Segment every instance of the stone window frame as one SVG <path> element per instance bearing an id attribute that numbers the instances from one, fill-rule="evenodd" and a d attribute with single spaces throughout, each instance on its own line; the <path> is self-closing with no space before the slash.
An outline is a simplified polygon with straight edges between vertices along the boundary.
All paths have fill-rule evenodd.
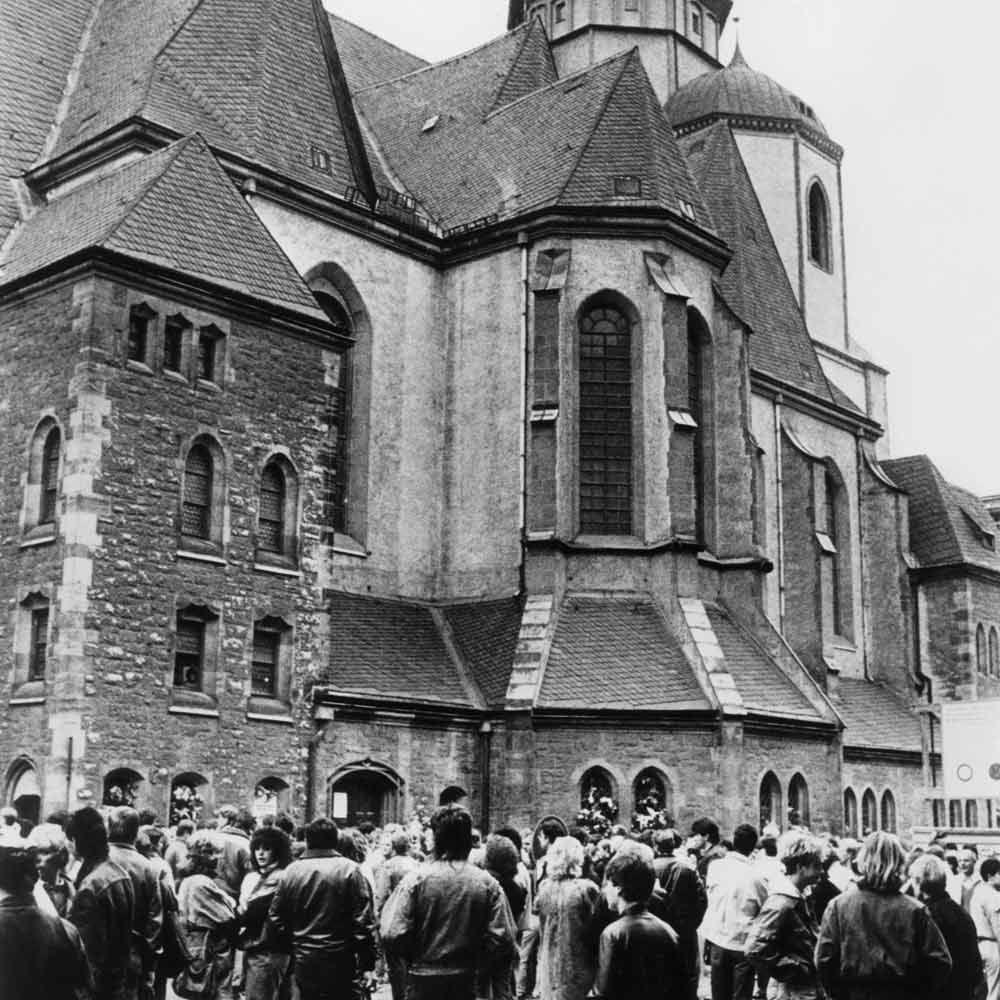
<path id="1" fill-rule="evenodd" d="M 861 827 L 860 834 L 862 838 L 879 829 L 879 812 L 878 799 L 872 787 L 866 787 L 862 795 L 860 803 L 859 816 Z M 867 821 L 870 817 L 872 822 L 869 830 Z"/>
<path id="2" fill-rule="evenodd" d="M 266 613 L 260 611 L 248 630 L 248 646 L 246 656 L 248 671 L 246 686 L 248 713 L 254 716 L 280 716 L 287 717 L 290 711 L 295 637 L 294 616 L 270 611 Z M 273 693 L 268 694 L 254 691 L 253 668 L 258 633 L 266 633 L 274 638 L 276 657 Z"/>
<path id="3" fill-rule="evenodd" d="M 152 372 L 157 342 L 157 322 L 159 314 L 146 300 L 132 303 L 129 307 L 126 325 L 123 334 L 122 356 L 125 361 L 126 366 L 146 372 Z M 138 349 L 133 353 L 133 338 L 138 337 Z"/>
<path id="4" fill-rule="evenodd" d="M 275 806 L 274 812 L 260 810 L 254 807 L 252 809 L 259 820 L 262 815 L 272 815 L 290 811 L 292 790 L 288 782 L 272 774 L 267 774 L 254 784 L 254 799 L 255 807 L 258 799 L 264 797 L 257 795 L 262 788 L 274 802 Z"/>
<path id="5" fill-rule="evenodd" d="M 886 788 L 883 791 L 879 801 L 879 819 L 880 829 L 886 832 L 896 834 L 898 825 L 897 812 L 895 797 L 891 789 Z"/>
<path id="6" fill-rule="evenodd" d="M 714 343 L 707 319 L 696 307 L 688 306 L 686 314 L 686 352 L 685 356 L 688 412 L 694 424 L 678 425 L 678 429 L 693 436 L 692 473 L 693 478 L 695 539 L 702 547 L 711 548 L 710 540 L 714 530 L 715 506 L 712 502 L 715 454 L 714 449 L 715 408 L 714 385 Z M 691 348 L 696 341 L 698 350 L 697 366 L 692 364 Z M 695 374 L 698 382 L 693 384 Z"/>
<path id="7" fill-rule="evenodd" d="M 822 180 L 817 175 L 809 181 L 806 188 L 807 254 L 810 263 L 826 273 L 834 273 L 833 237 L 832 216 L 830 207 L 831 203 Z"/>
<path id="8" fill-rule="evenodd" d="M 660 809 L 674 816 L 674 782 L 664 765 L 658 762 L 644 761 L 629 776 L 629 786 L 631 794 L 631 812 L 635 815 L 638 811 L 638 785 L 641 779 L 647 778 L 654 778 L 660 783 L 663 796 L 663 803 Z"/>
<path id="9" fill-rule="evenodd" d="M 768 769 L 762 776 L 758 784 L 758 817 L 761 830 L 770 823 L 775 825 L 784 830 L 785 824 L 784 803 L 785 799 L 781 781 L 773 769 Z M 769 816 L 765 819 L 765 795 L 767 795 Z"/>
<path id="10" fill-rule="evenodd" d="M 798 812 L 800 819 L 800 825 L 807 827 L 810 825 L 810 794 L 808 782 L 801 772 L 797 771 L 789 781 L 787 797 L 789 817 L 793 811 Z"/>
<path id="11" fill-rule="evenodd" d="M 227 456 L 221 444 L 212 432 L 202 430 L 184 442 L 178 459 L 180 487 L 177 514 L 177 528 L 178 548 L 179 552 L 199 556 L 207 556 L 217 559 L 222 558 L 227 540 L 228 512 L 228 485 L 229 473 Z M 196 447 L 204 447 L 208 452 L 211 462 L 211 477 L 210 504 L 208 514 L 208 538 L 184 533 L 184 510 L 187 487 L 188 458 Z"/>
<path id="12" fill-rule="evenodd" d="M 974 641 L 976 668 L 978 673 L 983 676 L 988 676 L 988 666 L 987 637 L 985 627 L 980 621 L 976 627 Z"/>
<path id="13" fill-rule="evenodd" d="M 255 532 L 255 562 L 260 565 L 294 569 L 299 566 L 299 526 L 301 519 L 300 479 L 296 466 L 285 448 L 270 451 L 261 465 L 258 477 L 258 499 Z M 282 492 L 279 548 L 275 550 L 262 545 L 261 517 L 263 510 L 263 488 L 265 477 L 272 468 L 281 476 Z"/>
<path id="14" fill-rule="evenodd" d="M 192 350 L 194 323 L 180 310 L 165 317 L 163 324 L 163 333 L 159 353 L 160 369 L 164 375 L 184 381 L 188 380 L 185 374 L 189 369 Z M 168 349 L 172 346 L 173 335 L 176 335 L 178 355 L 176 367 L 168 366 Z"/>
<path id="15" fill-rule="evenodd" d="M 146 780 L 142 773 L 134 768 L 126 766 L 118 766 L 105 773 L 102 778 L 101 787 L 101 806 L 117 806 L 126 805 L 135 807 L 140 798 Z M 131 801 L 116 801 L 109 794 L 110 789 L 114 787 L 121 787 L 126 781 L 132 795 L 125 796 L 126 800 L 131 797 Z"/>
<path id="16" fill-rule="evenodd" d="M 20 595 L 14 616 L 11 699 L 12 703 L 42 701 L 45 697 L 51 676 L 51 663 L 55 638 L 54 587 L 49 585 L 24 588 Z M 36 672 L 36 630 L 39 617 L 43 612 L 45 616 L 44 662 L 40 673 Z"/>
<path id="17" fill-rule="evenodd" d="M 843 792 L 843 835 L 857 839 L 859 830 L 860 814 L 859 802 L 857 795 L 851 787 L 846 787 Z"/>
<path id="18" fill-rule="evenodd" d="M 592 763 L 585 767 L 576 782 L 578 797 L 582 809 L 585 805 L 587 796 L 591 787 L 595 787 L 593 778 L 598 777 L 605 780 L 608 795 L 620 809 L 621 805 L 620 798 L 621 786 L 615 774 L 603 763 Z"/>
<path id="19" fill-rule="evenodd" d="M 192 356 L 192 377 L 195 384 L 203 387 L 222 388 L 225 382 L 227 338 L 225 333 L 214 321 L 197 327 L 194 338 Z M 206 367 L 205 360 L 210 358 L 210 364 Z"/>
<path id="20" fill-rule="evenodd" d="M 23 495 L 22 520 L 22 543 L 40 542 L 55 538 L 61 516 L 60 501 L 65 459 L 65 437 L 61 424 L 53 414 L 46 414 L 37 423 L 29 440 Z M 47 488 L 47 480 L 51 471 L 51 459 L 55 451 L 55 468 L 52 487 Z"/>
<path id="21" fill-rule="evenodd" d="M 836 462 L 829 456 L 822 460 L 822 475 L 816 486 L 817 491 L 822 487 L 822 505 L 816 503 L 816 537 L 820 561 L 829 560 L 832 571 L 829 604 L 824 594 L 824 612 L 830 615 L 832 634 L 839 639 L 852 643 L 855 637 L 854 602 L 850 500 L 845 479 Z"/>
<path id="22" fill-rule="evenodd" d="M 182 597 L 175 600 L 175 610 L 171 627 L 171 658 L 165 679 L 170 695 L 170 709 L 189 709 L 214 711 L 217 707 L 221 656 L 220 650 L 222 626 L 221 609 L 196 599 Z M 190 687 L 175 684 L 176 675 L 180 625 L 181 621 L 196 622 L 201 624 L 200 676 L 198 685 Z"/>

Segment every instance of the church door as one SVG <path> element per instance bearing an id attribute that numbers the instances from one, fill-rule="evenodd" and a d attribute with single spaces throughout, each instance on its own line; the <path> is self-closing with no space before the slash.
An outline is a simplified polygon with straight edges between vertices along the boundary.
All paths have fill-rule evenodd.
<path id="1" fill-rule="evenodd" d="M 397 795 L 397 788 L 385 775 L 377 771 L 353 771 L 339 780 L 331 787 L 330 802 L 330 815 L 340 826 L 356 826 L 367 821 L 379 827 L 394 820 Z"/>

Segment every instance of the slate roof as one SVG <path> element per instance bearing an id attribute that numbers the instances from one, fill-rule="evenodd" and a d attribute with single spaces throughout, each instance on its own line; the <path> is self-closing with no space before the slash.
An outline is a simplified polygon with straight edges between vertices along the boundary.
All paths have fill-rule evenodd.
<path id="1" fill-rule="evenodd" d="M 352 93 L 383 82 L 391 80 L 427 66 L 427 62 L 419 57 L 400 48 L 346 19 L 328 12 L 330 21 Z"/>
<path id="2" fill-rule="evenodd" d="M 844 746 L 865 749 L 901 750 L 913 752 L 921 752 L 921 732 L 918 716 L 889 688 L 867 680 L 841 677 L 839 681 L 839 698 L 834 701 L 834 706 L 845 722 Z"/>
<path id="3" fill-rule="evenodd" d="M 47 0 L 42 8 L 35 0 L 5 0 L 0 6 L 0 156 L 0 243 L 18 218 L 17 204 L 10 180 L 23 174 L 37 158 L 47 138 L 82 36 L 95 0 Z"/>
<path id="4" fill-rule="evenodd" d="M 211 145 L 273 168 L 296 181 L 340 195 L 356 183 L 342 121 L 324 55 L 318 18 L 327 16 L 315 0 L 104 0 L 56 146 L 57 156 L 133 117 L 142 117 L 184 135 L 199 130 Z M 329 172 L 312 167 L 313 146 L 330 154 Z"/>
<path id="5" fill-rule="evenodd" d="M 381 151 L 406 188 L 447 231 L 494 215 L 501 219 L 549 206 L 625 206 L 666 208 L 682 217 L 681 199 L 689 204 L 699 225 L 711 231 L 711 219 L 659 106 L 636 51 L 626 53 L 558 81 L 544 30 L 535 18 L 527 24 L 474 51 L 360 93 L 356 101 L 377 137 Z M 635 177 L 641 181 L 641 195 L 615 194 L 615 177 Z"/>
<path id="6" fill-rule="evenodd" d="M 13 239 L 0 266 L 0 285 L 7 284 L 85 250 L 100 248 L 199 278 L 321 319 L 324 315 L 297 271 L 238 192 L 199 136 L 193 136 L 129 163 L 52 201 L 24 224 Z"/>
<path id="7" fill-rule="evenodd" d="M 521 601 L 518 597 L 500 600 L 447 606 L 441 610 L 450 628 L 455 644 L 467 669 L 477 684 L 488 705 L 498 707 L 504 705 L 521 624 Z"/>
<path id="8" fill-rule="evenodd" d="M 721 237 L 728 243 L 734 254 L 719 282 L 725 302 L 751 328 L 750 353 L 751 367 L 828 402 L 835 400 L 823 371 L 769 227 L 728 123 L 718 122 L 706 130 L 680 140 Z"/>
<path id="9" fill-rule="evenodd" d="M 720 607 L 706 604 L 706 611 L 724 655 L 727 667 L 746 708 L 751 713 L 765 715 L 786 715 L 815 721 L 824 719 L 805 696 L 747 632 Z"/>
<path id="10" fill-rule="evenodd" d="M 707 710 L 711 709 L 675 636 L 671 634 L 663 617 L 649 600 L 641 598 L 613 598 L 567 595 L 559 610 L 555 633 L 536 705 L 541 708 L 643 710 Z"/>
<path id="11" fill-rule="evenodd" d="M 882 461 L 881 465 L 888 476 L 909 495 L 910 549 L 923 567 L 963 564 L 981 567 L 1000 572 L 1000 552 L 992 551 L 983 544 L 983 537 L 996 536 L 997 526 L 977 496 L 947 482 L 928 455 L 919 455 Z"/>

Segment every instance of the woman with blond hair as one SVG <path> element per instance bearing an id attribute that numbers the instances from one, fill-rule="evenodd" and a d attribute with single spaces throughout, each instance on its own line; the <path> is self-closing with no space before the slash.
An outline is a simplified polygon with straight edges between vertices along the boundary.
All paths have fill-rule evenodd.
<path id="1" fill-rule="evenodd" d="M 540 922 L 539 966 L 538 983 L 542 1000 L 583 1000 L 591 990 L 596 974 L 596 946 L 600 930 L 597 924 L 600 896 L 600 889 L 591 881 L 582 877 L 584 858 L 583 846 L 573 837 L 558 837 L 546 853 L 547 876 L 540 886 L 535 904 Z"/>
<path id="2" fill-rule="evenodd" d="M 843 893 L 829 902 L 821 927 L 815 955 L 820 980 L 828 995 L 836 1000 L 911 1000 L 943 997 L 951 969 L 951 958 L 941 934 L 925 907 L 900 891 L 906 877 L 906 857 L 897 837 L 877 831 L 866 838 L 856 861 L 860 876 L 856 890 Z"/>

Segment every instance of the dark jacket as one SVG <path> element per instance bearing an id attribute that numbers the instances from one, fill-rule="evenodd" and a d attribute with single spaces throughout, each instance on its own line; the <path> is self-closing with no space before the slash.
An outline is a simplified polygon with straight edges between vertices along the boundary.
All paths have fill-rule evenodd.
<path id="1" fill-rule="evenodd" d="M 658 884 L 666 899 L 664 918 L 682 938 L 695 935 L 707 909 L 707 896 L 704 884 L 697 871 L 673 857 L 661 857 L 654 858 L 654 868 Z"/>
<path id="2" fill-rule="evenodd" d="M 832 1000 L 916 1000 L 922 998 L 942 999 L 951 968 L 951 959 L 942 936 L 926 908 L 921 904 L 898 892 L 877 892 L 859 884 L 857 888 L 839 895 L 828 905 L 821 927 L 815 955 L 820 981 Z"/>
<path id="3" fill-rule="evenodd" d="M 276 892 L 284 874 L 284 869 L 276 868 L 267 874 L 261 877 L 245 902 L 240 915 L 240 925 L 239 947 L 248 953 L 266 952 L 270 945 L 266 932 L 267 917 Z"/>
<path id="4" fill-rule="evenodd" d="M 622 916 L 603 931 L 600 940 L 597 979 L 595 985 L 595 995 L 603 1000 L 669 1000 L 686 995 L 687 974 L 675 932 L 664 922 L 651 914 L 643 904 L 631 904 Z"/>
<path id="5" fill-rule="evenodd" d="M 248 835 L 238 827 L 227 826 L 220 830 L 223 846 L 223 852 L 218 864 L 218 875 L 233 898 L 238 900 L 243 880 L 252 870 Z"/>
<path id="6" fill-rule="evenodd" d="M 76 891 L 68 918 L 78 929 L 84 945 L 95 983 L 94 1000 L 117 1000 L 124 989 L 130 958 L 134 905 L 134 893 L 131 878 L 121 867 L 109 860 L 85 863 L 77 876 Z"/>
<path id="7" fill-rule="evenodd" d="M 307 850 L 303 856 L 285 869 L 275 892 L 268 914 L 268 938 L 275 948 L 289 940 L 297 965 L 335 956 L 354 955 L 361 970 L 374 968 L 374 920 L 370 887 L 359 866 L 333 850 Z"/>
<path id="8" fill-rule="evenodd" d="M 745 955 L 758 973 L 793 986 L 814 986 L 817 982 L 814 954 L 817 939 L 818 927 L 805 899 L 785 876 L 774 878 L 770 893 L 750 928 L 745 945 Z"/>
<path id="9" fill-rule="evenodd" d="M 983 962 L 978 945 L 976 927 L 970 915 L 947 895 L 926 901 L 927 909 L 942 935 L 952 957 L 952 971 L 944 995 L 955 1000 L 970 1000 L 984 982 Z M 985 988 L 981 993 L 985 997 Z"/>
<path id="10" fill-rule="evenodd" d="M 109 859 L 128 873 L 132 882 L 134 896 L 133 929 L 133 966 L 148 971 L 152 968 L 156 954 L 162 949 L 162 935 L 164 915 L 163 893 L 157 868 L 132 845 L 112 843 L 109 850 Z"/>
<path id="11" fill-rule="evenodd" d="M 80 935 L 74 926 L 68 922 L 40 911 L 31 895 L 22 897 L 12 896 L 0 901 L 0 995 L 6 1000 L 74 1000 L 78 988 L 82 993 L 91 988 L 91 976 Z"/>
<path id="12" fill-rule="evenodd" d="M 807 897 L 807 902 L 817 926 L 821 924 L 825 911 L 831 900 L 840 894 L 840 890 L 830 879 L 827 872 L 823 872 L 821 879 L 812 886 Z"/>

